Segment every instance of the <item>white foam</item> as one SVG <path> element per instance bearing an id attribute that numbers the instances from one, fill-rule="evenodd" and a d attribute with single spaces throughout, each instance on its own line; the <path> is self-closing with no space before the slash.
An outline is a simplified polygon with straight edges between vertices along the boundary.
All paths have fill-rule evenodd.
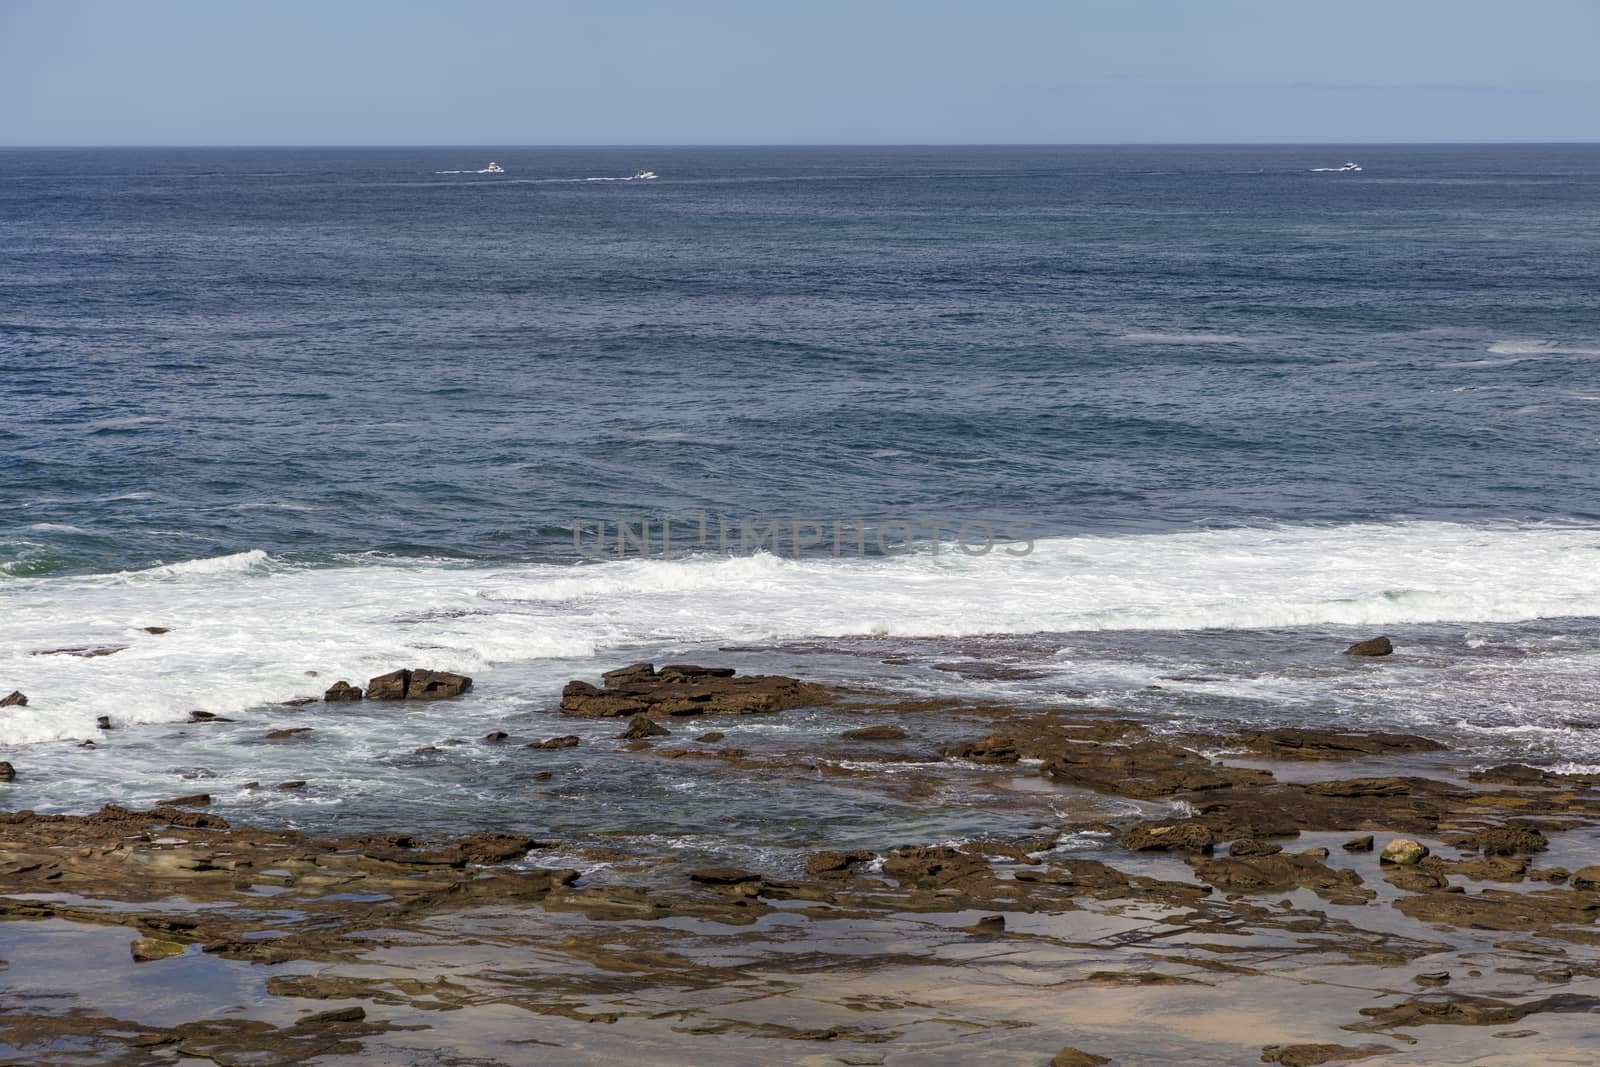
<path id="1" fill-rule="evenodd" d="M 288 565 L 257 551 L 179 563 L 130 574 L 0 579 L 0 689 L 26 691 L 31 705 L 0 713 L 0 743 L 89 735 L 95 716 L 110 713 L 120 721 L 177 721 L 196 708 L 221 714 L 317 692 L 338 677 L 359 681 L 399 666 L 424 666 L 478 675 L 510 665 L 545 664 L 554 679 L 581 660 L 659 643 L 736 642 L 845 635 L 948 636 L 1131 629 L 1172 630 L 1519 620 L 1539 617 L 1600 616 L 1600 529 L 1559 526 L 1483 528 L 1445 522 L 1276 528 L 1044 539 L 1027 555 L 965 556 L 951 547 L 896 557 L 792 560 L 765 555 L 502 566 L 355 557 L 344 565 L 318 568 Z M 33 656 L 35 650 L 89 645 L 129 645 L 106 657 Z M 165 635 L 145 635 L 144 626 L 170 627 Z"/>

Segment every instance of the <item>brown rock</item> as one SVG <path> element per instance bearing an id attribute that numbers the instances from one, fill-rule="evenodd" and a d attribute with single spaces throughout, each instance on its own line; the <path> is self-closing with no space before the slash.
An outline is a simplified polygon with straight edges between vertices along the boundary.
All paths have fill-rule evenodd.
<path id="1" fill-rule="evenodd" d="M 190 717 L 188 721 L 193 724 L 210 723 L 225 723 L 235 721 L 212 713 L 196 710 L 190 712 Z"/>
<path id="2" fill-rule="evenodd" d="M 323 699 L 327 702 L 354 702 L 362 700 L 364 695 L 362 689 L 343 680 L 339 680 L 325 691 Z"/>
<path id="3" fill-rule="evenodd" d="M 853 850 L 851 851 L 826 851 L 815 853 L 806 860 L 805 869 L 807 876 L 813 878 L 839 878 L 848 877 L 856 865 L 869 862 L 877 857 L 870 851 Z"/>
<path id="4" fill-rule="evenodd" d="M 1533 853 L 1546 850 L 1550 844 L 1543 833 L 1534 827 L 1513 823 L 1479 831 L 1470 838 L 1470 846 L 1479 850 L 1486 856 L 1500 856 Z"/>
<path id="5" fill-rule="evenodd" d="M 1400 865 L 1414 865 L 1429 855 L 1429 849 L 1415 840 L 1407 838 L 1395 838 L 1388 842 L 1380 855 L 1380 863 Z"/>
<path id="6" fill-rule="evenodd" d="M 483 740 L 487 742 L 491 742 L 495 743 L 505 741 L 509 736 L 505 731 L 495 730 L 485 735 Z"/>
<path id="7" fill-rule="evenodd" d="M 893 725 L 880 725 L 846 731 L 841 734 L 842 738 L 851 740 L 872 741 L 899 740 L 908 737 L 907 733 L 903 728 Z"/>
<path id="8" fill-rule="evenodd" d="M 698 883 L 712 885 L 733 885 L 761 881 L 761 875 L 740 868 L 732 867 L 717 867 L 690 871 L 688 875 L 689 879 Z"/>
<path id="9" fill-rule="evenodd" d="M 11 763 L 4 761 L 0 761 L 0 782 L 9 782 L 15 780 L 16 774 L 14 767 Z"/>
<path id="10" fill-rule="evenodd" d="M 1140 798 L 1167 796 L 1180 792 L 1217 790 L 1269 784 L 1274 779 L 1269 771 L 1217 764 L 1196 752 L 1163 742 L 1147 740 L 1126 745 L 1083 743 L 1070 743 L 1055 749 L 1056 754 L 1046 760 L 1040 772 L 1056 781 L 1105 793 Z"/>
<path id="11" fill-rule="evenodd" d="M 565 714 L 584 717 L 619 717 L 645 714 L 655 717 L 712 714 L 756 714 L 832 703 L 835 695 L 826 688 L 787 677 L 760 675 L 736 678 L 729 668 L 705 668 L 681 665 L 664 668 L 660 673 L 644 673 L 645 664 L 624 668 L 621 676 L 602 689 L 582 681 L 571 681 L 563 690 L 560 710 Z"/>
<path id="12" fill-rule="evenodd" d="M 112 725 L 109 716 L 99 716 L 96 720 L 96 727 L 100 730 L 112 730 Z"/>
<path id="13" fill-rule="evenodd" d="M 1600 890 L 1600 865 L 1590 865 L 1578 869 L 1571 874 L 1571 885 L 1573 889 L 1584 891 L 1595 891 Z"/>
<path id="14" fill-rule="evenodd" d="M 578 746 L 582 740 L 576 735 L 566 735 L 564 736 L 552 737 L 540 742 L 529 743 L 526 747 L 533 749 L 550 750 L 569 748 Z"/>
<path id="15" fill-rule="evenodd" d="M 411 671 L 405 690 L 405 698 L 409 700 L 428 700 L 452 698 L 461 695 L 470 689 L 472 684 L 471 678 L 455 673 L 419 669 Z"/>
<path id="16" fill-rule="evenodd" d="M 629 721 L 627 728 L 620 734 L 616 736 L 620 739 L 637 740 L 649 737 L 670 735 L 671 731 L 657 723 L 644 714 L 635 714 Z"/>
<path id="17" fill-rule="evenodd" d="M 186 807 L 202 807 L 211 805 L 211 795 L 206 793 L 199 793 L 158 801 L 158 805 L 163 806 Z"/>
<path id="18" fill-rule="evenodd" d="M 978 763 L 989 764 L 1016 763 L 1020 760 L 1021 754 L 1016 742 L 1012 738 L 992 735 L 972 742 L 948 746 L 943 749 L 943 754 L 952 758 L 963 759 Z"/>
<path id="19" fill-rule="evenodd" d="M 1097 1067 L 1110 1062 L 1109 1058 L 1086 1052 L 1070 1046 L 1062 1049 L 1052 1058 L 1050 1067 Z"/>
<path id="20" fill-rule="evenodd" d="M 313 732 L 311 727 L 295 727 L 270 731 L 263 737 L 268 740 L 281 740 L 294 738 Z"/>
<path id="21" fill-rule="evenodd" d="M 1370 852 L 1375 848 L 1375 840 L 1373 835 L 1367 834 L 1347 841 L 1341 846 L 1344 851 L 1353 853 Z"/>
<path id="22" fill-rule="evenodd" d="M 130 943 L 130 952 L 135 962 L 145 962 L 167 958 L 183 953 L 185 946 L 180 943 L 153 938 L 138 938 Z"/>
<path id="23" fill-rule="evenodd" d="M 1345 655 L 1364 657 L 1378 657 L 1390 655 L 1394 649 L 1391 640 L 1385 636 L 1374 638 L 1353 644 L 1344 650 Z"/>
<path id="24" fill-rule="evenodd" d="M 602 676 L 603 685 L 608 689 L 655 678 L 655 672 L 652 664 L 647 662 L 633 664 L 606 672 Z"/>
<path id="25" fill-rule="evenodd" d="M 365 1009 L 359 1006 L 353 1006 L 326 1011 L 303 1017 L 297 1020 L 291 1025 L 296 1028 L 300 1028 L 350 1022 L 357 1022 L 365 1019 Z"/>
<path id="26" fill-rule="evenodd" d="M 158 626 L 147 626 L 142 628 L 143 632 L 153 635 L 162 635 L 170 632 L 170 628 Z"/>
<path id="27" fill-rule="evenodd" d="M 1141 823 L 1131 828 L 1122 835 L 1121 843 L 1126 848 L 1136 851 L 1153 851 L 1176 850 L 1207 853 L 1211 851 L 1217 840 L 1212 830 L 1203 825 L 1191 822 L 1175 823 Z"/>
<path id="28" fill-rule="evenodd" d="M 1279 845 L 1268 843 L 1253 839 L 1246 838 L 1233 841 L 1229 846 L 1229 855 L 1236 857 L 1265 856 L 1281 853 L 1283 848 Z"/>
<path id="29" fill-rule="evenodd" d="M 1398 733 L 1333 731 L 1313 729 L 1284 728 L 1271 730 L 1243 732 L 1238 739 L 1251 749 L 1275 758 L 1301 760 L 1338 760 L 1406 752 L 1444 751 L 1447 747 L 1442 744 L 1422 736 Z"/>
<path id="30" fill-rule="evenodd" d="M 1357 1060 L 1378 1055 L 1391 1054 L 1395 1051 L 1392 1047 L 1374 1044 L 1355 1047 L 1329 1043 L 1309 1043 L 1289 1045 L 1270 1045 L 1263 1048 L 1260 1062 L 1281 1064 L 1285 1067 L 1311 1067 L 1332 1062 Z"/>
<path id="31" fill-rule="evenodd" d="M 366 700 L 400 700 L 405 698 L 411 672 L 403 669 L 370 679 L 366 687 Z"/>
<path id="32" fill-rule="evenodd" d="M 711 731 L 698 736 L 694 739 L 699 742 L 710 743 L 714 743 L 722 741 L 725 737 L 724 733 L 716 731 Z"/>
<path id="33" fill-rule="evenodd" d="M 278 784 L 277 789 L 285 791 L 289 791 L 301 789 L 305 787 L 307 783 L 303 780 L 296 780 L 292 781 L 286 781 Z"/>
<path id="34" fill-rule="evenodd" d="M 26 706 L 28 702 L 26 695 L 19 691 L 14 691 L 0 700 L 0 707 L 20 706 Z"/>

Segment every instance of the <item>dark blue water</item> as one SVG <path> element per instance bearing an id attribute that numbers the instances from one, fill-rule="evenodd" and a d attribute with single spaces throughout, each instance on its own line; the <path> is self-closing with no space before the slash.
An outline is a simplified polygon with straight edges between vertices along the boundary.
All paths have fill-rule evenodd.
<path id="1" fill-rule="evenodd" d="M 0 561 L 12 575 L 115 570 L 255 548 L 295 561 L 366 551 L 504 560 L 570 558 L 572 520 L 706 509 L 717 516 L 885 519 L 924 514 L 1027 520 L 1056 533 L 1426 518 L 1473 522 L 1599 516 L 1600 146 L 1331 147 L 0 150 Z M 656 182 L 563 181 L 629 175 L 647 167 Z M 493 157 L 506 175 L 436 174 L 481 166 Z M 1310 173 L 1352 157 L 1361 174 Z"/>

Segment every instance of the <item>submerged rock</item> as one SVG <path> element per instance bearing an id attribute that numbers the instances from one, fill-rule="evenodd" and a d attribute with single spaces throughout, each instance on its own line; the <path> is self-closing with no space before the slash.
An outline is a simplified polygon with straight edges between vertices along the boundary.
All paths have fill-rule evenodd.
<path id="1" fill-rule="evenodd" d="M 1392 642 L 1387 636 L 1381 636 L 1353 644 L 1346 648 L 1343 654 L 1352 656 L 1365 657 L 1376 657 L 1387 656 L 1393 653 L 1394 649 Z"/>
<path id="2" fill-rule="evenodd" d="M 1279 1064 L 1285 1067 L 1315 1067 L 1322 1064 L 1363 1059 L 1378 1055 L 1391 1054 L 1395 1051 L 1392 1047 L 1374 1044 L 1357 1047 L 1328 1043 L 1308 1043 L 1288 1045 L 1269 1045 L 1262 1049 L 1261 1062 Z"/>
<path id="3" fill-rule="evenodd" d="M 185 949 L 184 944 L 155 938 L 137 938 L 130 943 L 130 952 L 135 962 L 145 962 L 167 958 L 182 954 Z"/>
<path id="4" fill-rule="evenodd" d="M 1050 1063 L 1050 1067 L 1099 1067 L 1110 1062 L 1109 1058 L 1086 1052 L 1070 1046 L 1062 1049 L 1053 1057 Z"/>
<path id="5" fill-rule="evenodd" d="M 1262 731 L 1248 731 L 1239 735 L 1241 741 L 1253 750 L 1275 758 L 1302 760 L 1337 760 L 1404 752 L 1421 752 L 1444 751 L 1447 746 L 1427 738 L 1416 735 L 1380 732 L 1355 732 L 1290 728 Z"/>
<path id="6" fill-rule="evenodd" d="M 840 735 L 843 739 L 869 741 L 897 740 L 904 739 L 908 736 L 907 732 L 901 727 L 893 725 L 880 725 L 845 731 Z"/>
<path id="7" fill-rule="evenodd" d="M 159 806 L 196 807 L 210 806 L 212 798 L 209 793 L 199 793 L 158 801 Z"/>

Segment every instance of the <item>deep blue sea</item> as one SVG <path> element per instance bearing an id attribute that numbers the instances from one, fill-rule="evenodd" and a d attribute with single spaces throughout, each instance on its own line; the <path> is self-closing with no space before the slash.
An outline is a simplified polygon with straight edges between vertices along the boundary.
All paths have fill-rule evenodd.
<path id="1" fill-rule="evenodd" d="M 27 691 L 29 706 L 0 713 L 0 755 L 51 773 L 18 776 L 16 804 L 62 808 L 177 789 L 184 768 L 202 767 L 256 819 L 423 819 L 462 768 L 394 756 L 485 724 L 545 715 L 562 680 L 637 658 L 762 647 L 739 662 L 860 682 L 1031 700 L 1089 699 L 1180 722 L 1350 722 L 1433 729 L 1474 758 L 1600 764 L 1600 181 L 1600 145 L 1560 146 L 165 149 L 0 150 L 0 692 Z M 466 670 L 480 683 L 468 701 L 403 720 L 354 713 L 293 752 L 252 745 L 277 702 L 402 665 Z M 686 557 L 595 559 L 595 530 L 669 519 Z M 1334 655 L 1346 639 L 1391 632 L 1402 649 L 1378 674 Z M 227 788 L 272 773 L 344 784 L 266 801 Z M 778 553 L 685 536 L 700 524 L 781 532 Z M 193 709 L 252 718 L 234 732 L 177 729 Z M 109 713 L 121 756 L 75 747 Z M 951 544 L 960 524 L 998 534 L 970 556 Z M 60 647 L 115 647 L 111 656 L 34 655 Z M 998 680 L 993 663 L 1027 664 L 1032 680 Z M 470 801 L 493 809 L 507 795 L 486 783 Z"/>

